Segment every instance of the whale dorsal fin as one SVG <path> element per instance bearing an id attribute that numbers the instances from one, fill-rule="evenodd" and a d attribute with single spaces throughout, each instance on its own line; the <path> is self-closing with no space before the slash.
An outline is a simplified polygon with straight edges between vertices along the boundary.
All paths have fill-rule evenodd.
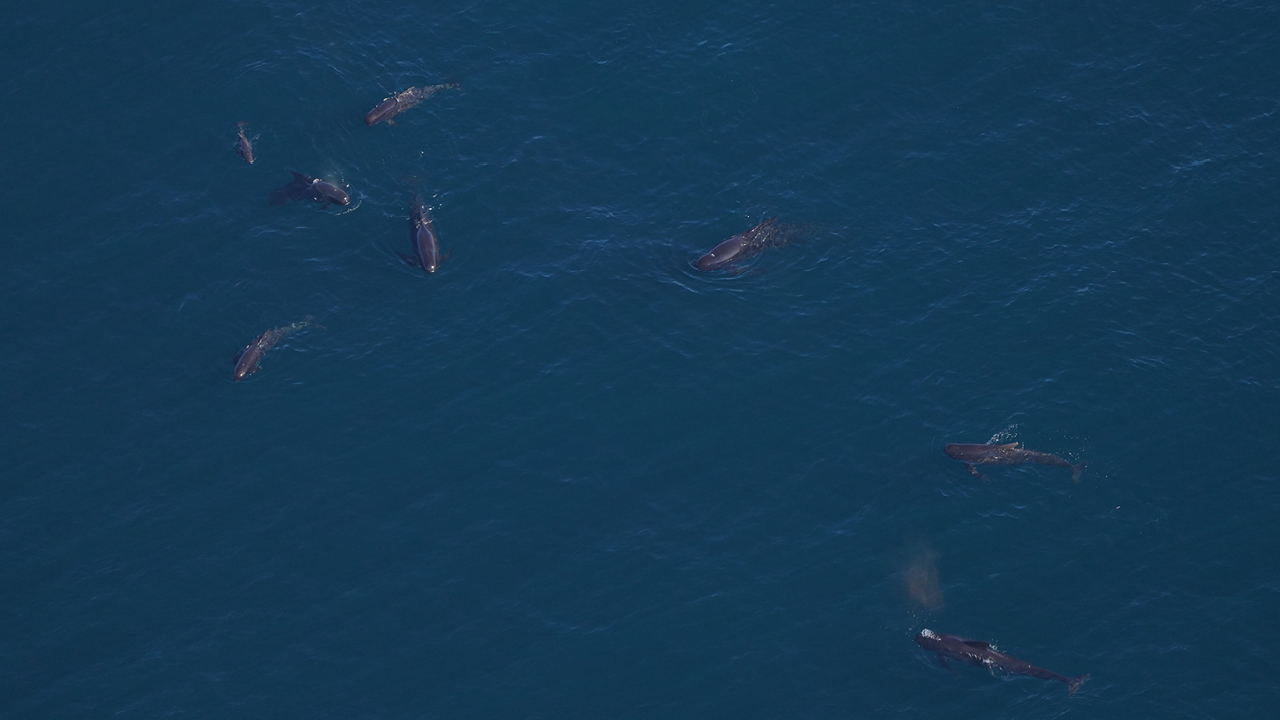
<path id="1" fill-rule="evenodd" d="M 963 644 L 972 647 L 980 649 L 989 649 L 990 647 L 989 643 L 983 641 L 971 640 L 965 640 Z"/>
<path id="2" fill-rule="evenodd" d="M 1017 442 L 1012 442 L 1014 443 L 1001 444 L 994 446 L 1000 448 L 1009 448 L 1011 449 L 1016 448 L 1020 444 Z"/>

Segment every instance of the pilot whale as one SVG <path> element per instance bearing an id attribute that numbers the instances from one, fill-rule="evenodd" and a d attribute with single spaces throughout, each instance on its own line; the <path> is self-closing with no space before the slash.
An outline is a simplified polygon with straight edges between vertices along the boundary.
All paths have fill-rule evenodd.
<path id="1" fill-rule="evenodd" d="M 373 125 L 379 122 L 386 121 L 389 125 L 394 123 L 394 117 L 415 106 L 441 90 L 448 89 L 456 89 L 461 86 L 455 82 L 423 87 L 411 87 L 385 99 L 365 116 L 365 125 Z"/>
<path id="2" fill-rule="evenodd" d="M 410 236 L 415 251 L 413 256 L 397 252 L 401 259 L 410 266 L 420 267 L 430 274 L 435 272 L 441 260 L 439 245 L 430 211 L 425 205 L 420 195 L 416 193 L 410 208 Z"/>
<path id="3" fill-rule="evenodd" d="M 237 133 L 237 153 L 249 164 L 254 164 L 255 158 L 252 143 L 246 134 L 244 128 L 248 125 L 247 121 L 240 121 L 236 123 Z"/>
<path id="4" fill-rule="evenodd" d="M 308 315 L 301 321 L 268 330 L 264 332 L 237 354 L 234 359 L 233 381 L 238 382 L 257 371 L 264 356 L 272 347 L 289 334 L 307 327 L 320 327 L 313 322 L 314 318 Z"/>
<path id="5" fill-rule="evenodd" d="M 774 217 L 763 221 L 754 227 L 723 241 L 701 256 L 696 263 L 697 270 L 707 272 L 724 269 L 755 256 L 767 248 L 775 245 L 778 218 Z"/>
<path id="6" fill-rule="evenodd" d="M 288 200 L 312 199 L 324 203 L 326 207 L 330 203 L 344 206 L 350 204 L 350 194 L 344 189 L 327 181 L 290 170 L 294 178 L 291 182 L 274 191 L 271 196 L 271 204 L 276 205 L 282 205 Z"/>
<path id="7" fill-rule="evenodd" d="M 1089 674 L 1069 678 L 1031 664 L 1001 652 L 989 643 L 951 635 L 935 633 L 927 628 L 915 636 L 915 642 L 926 650 L 936 653 L 939 664 L 946 669 L 954 671 L 947 662 L 948 658 L 973 665 L 1014 674 L 1021 674 L 1043 679 L 1060 681 L 1066 684 L 1069 696 L 1073 696 L 1088 678 Z"/>
<path id="8" fill-rule="evenodd" d="M 1074 465 L 1060 457 L 1049 453 L 1019 448 L 1017 442 L 1004 444 L 967 444 L 951 443 L 944 447 L 945 454 L 954 459 L 965 463 L 969 472 L 979 479 L 983 477 L 977 470 L 975 466 L 980 464 L 1013 465 L 1029 462 L 1072 469 L 1073 473 L 1073 480 L 1079 482 L 1082 473 L 1088 464 L 1083 461 Z"/>

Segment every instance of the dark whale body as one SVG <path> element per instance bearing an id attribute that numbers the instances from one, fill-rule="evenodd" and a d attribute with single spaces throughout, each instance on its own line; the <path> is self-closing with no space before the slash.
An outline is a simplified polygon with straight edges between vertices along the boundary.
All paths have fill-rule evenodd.
<path id="1" fill-rule="evenodd" d="M 981 464 L 1014 465 L 1028 462 L 1072 469 L 1074 481 L 1078 482 L 1087 464 L 1083 461 L 1074 465 L 1060 457 L 1049 453 L 1019 448 L 1017 442 L 1005 444 L 966 444 L 952 443 L 945 446 L 943 451 L 951 458 L 965 463 L 969 472 L 979 478 L 983 477 L 974 466 Z"/>
<path id="2" fill-rule="evenodd" d="M 411 256 L 403 253 L 397 253 L 406 264 L 416 267 L 420 267 L 430 274 L 435 272 L 441 260 L 438 241 L 429 209 L 425 205 L 420 195 L 416 192 L 410 209 L 410 236 L 415 255 Z"/>
<path id="3" fill-rule="evenodd" d="M 282 205 L 288 200 L 312 199 L 326 204 L 349 205 L 350 197 L 347 191 L 337 185 L 321 179 L 308 176 L 291 170 L 294 180 L 273 192 L 271 196 L 271 204 L 276 205 Z"/>
<path id="4" fill-rule="evenodd" d="M 314 325 L 312 316 L 306 316 L 303 320 L 290 325 L 274 328 L 264 332 L 235 356 L 234 360 L 233 381 L 237 382 L 254 373 L 260 368 L 260 363 L 267 352 L 284 337 L 298 330 Z"/>
<path id="5" fill-rule="evenodd" d="M 776 217 L 765 220 L 749 230 L 738 234 L 720 243 L 696 261 L 696 266 L 699 271 L 707 272 L 725 269 L 757 255 L 765 249 L 782 245 L 788 240 L 781 232 Z"/>
<path id="6" fill-rule="evenodd" d="M 238 134 L 237 143 L 237 153 L 249 164 L 253 164 L 255 160 L 252 144 L 246 134 L 244 128 L 249 124 L 245 121 L 239 121 L 236 125 Z"/>
<path id="7" fill-rule="evenodd" d="M 1001 652 L 986 642 L 974 640 L 952 635 L 935 633 L 925 628 L 915 638 L 916 643 L 926 650 L 936 652 L 938 661 L 945 669 L 952 670 L 947 662 L 948 658 L 973 665 L 1014 674 L 1021 674 L 1044 679 L 1061 681 L 1067 685 L 1069 697 L 1073 695 L 1091 675 L 1087 674 L 1069 678 L 1031 664 Z"/>
<path id="8" fill-rule="evenodd" d="M 392 118 L 413 107 L 441 90 L 448 89 L 456 89 L 460 87 L 456 82 L 422 87 L 412 87 L 385 99 L 365 116 L 365 125 L 372 125 L 385 121 L 389 124 L 394 124 Z"/>

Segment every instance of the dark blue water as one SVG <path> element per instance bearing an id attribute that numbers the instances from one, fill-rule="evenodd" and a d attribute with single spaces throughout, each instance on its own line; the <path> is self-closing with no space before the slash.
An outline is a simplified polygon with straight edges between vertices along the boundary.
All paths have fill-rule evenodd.
<path id="1" fill-rule="evenodd" d="M 1009 718 L 1264 717 L 1278 700 L 1277 440 L 1280 337 L 1280 11 L 1269 3 L 551 3 L 388 2 L 57 3 L 5 9 L 0 31 L 5 228 L 0 288 L 4 388 L 0 430 L 0 716 L 7 718 Z M 912 639 L 922 627 L 983 640 L 1063 675 L 1093 674 L 1074 698 L 1058 683 L 964 667 L 947 674 Z M 735 273 L 699 274 L 689 263 L 716 243 L 773 216 L 809 228 L 809 240 L 765 252 Z M 988 467 L 979 481 L 942 453 L 943 444 L 997 439 L 1090 463 L 1079 485 L 1060 467 Z M 400 263 L 414 187 L 430 202 L 446 260 L 434 276 Z M 349 186 L 350 208 L 267 204 L 292 168 Z M 260 333 L 313 315 L 326 327 L 290 335 L 244 383 L 231 382 L 232 356 Z M 387 125 L 365 127 L 362 116 L 390 92 L 451 79 L 460 82 Z M 248 120 L 259 158 L 251 167 L 233 152 L 236 120 Z"/>

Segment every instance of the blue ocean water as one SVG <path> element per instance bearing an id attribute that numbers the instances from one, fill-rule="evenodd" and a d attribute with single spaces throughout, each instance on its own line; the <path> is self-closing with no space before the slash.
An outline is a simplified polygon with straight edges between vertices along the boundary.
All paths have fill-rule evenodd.
<path id="1" fill-rule="evenodd" d="M 13 6 L 3 11 L 5 208 L 0 516 L 0 717 L 498 718 L 1265 717 L 1277 700 L 1277 424 L 1280 11 L 1271 3 L 675 3 L 135 2 Z M 962 667 L 950 675 L 912 641 L 922 628 L 979 639 L 1063 675 L 1093 675 L 1074 698 L 1059 683 Z M 718 242 L 773 216 L 811 228 L 809 240 L 765 252 L 735 273 L 699 274 L 690 262 Z M 979 481 L 941 452 L 946 442 L 1013 441 L 1090 465 L 1078 485 L 1064 469 L 1034 465 L 985 468 Z M 434 276 L 406 266 L 408 203 L 416 187 L 429 199 L 446 259 Z M 267 203 L 293 169 L 349 186 L 351 207 Z M 259 334 L 312 314 L 323 327 L 287 337 L 246 382 L 231 382 L 232 356 Z M 460 83 L 385 125 L 365 127 L 362 116 L 390 92 L 453 79 Z M 248 121 L 259 159 L 250 167 L 233 152 L 236 121 Z"/>

